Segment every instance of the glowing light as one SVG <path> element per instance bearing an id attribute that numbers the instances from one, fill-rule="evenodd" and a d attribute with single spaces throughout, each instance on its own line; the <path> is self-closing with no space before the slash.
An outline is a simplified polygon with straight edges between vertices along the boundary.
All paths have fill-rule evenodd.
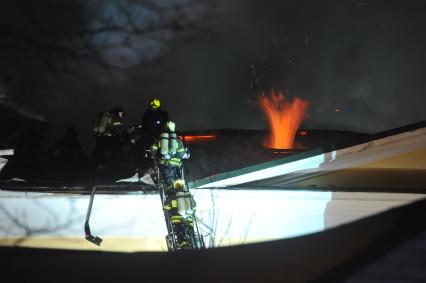
<path id="1" fill-rule="evenodd" d="M 186 142 L 190 142 L 204 140 L 212 140 L 216 138 L 216 136 L 214 135 L 188 135 L 183 137 Z"/>
<path id="2" fill-rule="evenodd" d="M 306 114 L 308 106 L 308 101 L 296 97 L 291 101 L 286 100 L 283 94 L 280 92 L 271 91 L 270 97 L 264 96 L 259 96 L 259 104 L 267 116 L 270 128 L 270 133 L 268 139 L 265 143 L 266 147 L 278 149 L 293 149 L 294 138 L 299 127 Z"/>

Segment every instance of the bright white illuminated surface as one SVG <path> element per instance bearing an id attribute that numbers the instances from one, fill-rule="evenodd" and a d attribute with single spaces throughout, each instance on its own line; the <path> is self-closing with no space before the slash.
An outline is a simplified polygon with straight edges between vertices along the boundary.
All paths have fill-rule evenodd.
<path id="1" fill-rule="evenodd" d="M 263 169 L 222 180 L 199 186 L 199 188 L 205 188 L 224 187 L 236 185 L 265 179 L 283 175 L 300 171 L 308 172 L 308 170 L 313 170 L 319 168 L 322 163 L 323 165 L 325 158 L 325 154 L 321 154 L 312 157 L 306 158 L 292 162 L 287 163 Z"/>
<path id="2" fill-rule="evenodd" d="M 200 218 L 200 225 L 204 233 L 208 233 L 208 226 L 212 232 L 207 240 L 209 245 L 225 245 L 263 240 L 280 239 L 316 232 L 324 230 L 324 214 L 327 204 L 331 198 L 331 192 L 286 191 L 280 190 L 224 190 L 220 189 L 204 190 L 192 190 L 197 202 L 197 214 Z"/>
<path id="3" fill-rule="evenodd" d="M 327 203 L 331 197 L 331 192 L 306 192 L 271 190 L 260 191 L 240 190 L 216 190 L 191 190 L 197 202 L 197 215 L 202 233 L 208 246 L 214 246 L 284 238 L 320 231 L 324 229 L 324 211 Z M 89 200 L 89 196 L 80 196 L 40 193 L 28 193 L 0 191 L 0 238 L 45 236 L 52 237 L 84 237 L 83 227 Z M 161 205 L 158 195 L 133 194 L 135 195 L 96 195 L 90 222 L 92 234 L 98 236 L 157 238 L 160 242 L 165 238 L 166 232 Z"/>
<path id="4" fill-rule="evenodd" d="M 0 190 L 0 237 L 11 236 L 24 236 L 29 233 L 33 236 L 78 236 L 85 237 L 83 228 L 90 196 L 38 193 L 8 192 Z M 90 222 L 92 234 L 103 236 L 131 236 L 164 235 L 166 230 L 162 222 L 161 202 L 158 195 L 151 195 L 138 194 L 134 195 L 95 195 Z"/>
<path id="5" fill-rule="evenodd" d="M 340 225 L 402 205 L 425 197 L 421 194 L 371 193 L 340 193 L 287 190 L 262 190 L 199 189 L 191 191 L 197 203 L 197 215 L 202 234 L 208 247 L 238 244 L 294 237 L 320 231 Z M 44 237 L 48 239 L 42 247 L 57 247 L 58 238 L 62 247 L 77 249 L 89 248 L 98 250 L 98 247 L 84 240 L 84 225 L 89 196 L 57 194 L 13 192 L 0 191 L 0 245 L 11 245 L 10 238 L 29 240 Z M 137 193 L 129 195 L 96 195 L 90 222 L 92 234 L 104 238 L 103 248 L 119 251 L 127 244 L 126 251 L 166 250 L 164 238 L 167 233 L 159 195 Z M 63 243 L 72 238 L 73 244 Z"/>

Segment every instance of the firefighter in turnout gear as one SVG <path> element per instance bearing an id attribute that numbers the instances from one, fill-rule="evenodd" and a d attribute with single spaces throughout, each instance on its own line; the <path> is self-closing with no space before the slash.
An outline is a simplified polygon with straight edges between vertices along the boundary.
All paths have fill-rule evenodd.
<path id="1" fill-rule="evenodd" d="M 144 113 L 141 122 L 142 127 L 147 131 L 159 133 L 164 129 L 166 122 L 168 122 L 169 118 L 168 112 L 162 110 L 160 100 L 157 98 L 152 98 L 149 102 L 149 106 Z"/>
<path id="2" fill-rule="evenodd" d="M 195 202 L 187 187 L 182 175 L 182 159 L 189 159 L 189 154 L 183 143 L 177 136 L 175 132 L 175 124 L 170 121 L 166 123 L 165 130 L 160 134 L 160 138 L 151 146 L 151 153 L 156 159 L 159 168 L 160 178 L 163 180 L 165 200 L 164 198 L 163 208 L 170 222 L 175 235 L 176 245 L 176 249 L 181 250 L 194 248 L 194 241 L 190 239 L 194 234 L 194 229 L 193 225 L 195 210 Z"/>
<path id="3" fill-rule="evenodd" d="M 181 177 L 181 173 L 182 159 L 189 159 L 189 154 L 186 149 L 183 145 L 183 142 L 178 138 L 175 132 L 175 122 L 170 121 L 165 124 L 164 131 L 160 135 L 159 139 L 157 139 L 151 147 L 151 153 L 153 157 L 155 157 L 159 166 L 161 176 L 164 181 L 166 186 L 165 191 L 166 195 L 167 194 L 174 191 L 173 182 Z"/>
<path id="4" fill-rule="evenodd" d="M 130 145 L 133 165 L 137 172 L 141 173 L 152 167 L 152 160 L 146 158 L 145 154 L 147 150 L 149 151 L 151 146 L 164 129 L 166 122 L 170 119 L 167 111 L 162 110 L 160 100 L 157 98 L 152 98 L 148 104 L 148 108 L 144 112 L 141 119 L 141 124 L 135 126 L 129 129 Z"/>
<path id="5" fill-rule="evenodd" d="M 160 100 L 157 98 L 152 98 L 149 102 L 149 106 L 145 111 L 141 120 L 142 131 L 143 135 L 142 137 L 144 146 L 148 148 L 154 141 L 158 137 L 165 127 L 167 122 L 169 121 L 169 116 L 167 111 L 162 110 Z"/>
<path id="6" fill-rule="evenodd" d="M 163 208 L 169 215 L 170 221 L 176 234 L 176 246 L 178 250 L 181 250 L 189 248 L 193 248 L 191 237 L 194 233 L 194 229 L 193 225 L 194 217 L 196 206 L 195 201 L 190 193 L 187 189 L 183 180 L 178 179 L 174 181 L 174 192 L 170 192 L 166 197 Z"/>
<path id="7" fill-rule="evenodd" d="M 123 118 L 125 113 L 122 107 L 115 107 L 110 110 L 111 111 L 99 113 L 96 118 L 95 125 L 93 130 L 96 137 L 96 142 L 93 157 L 98 167 L 113 167 L 120 158 L 121 147 L 122 141 L 121 141 L 123 130 Z"/>

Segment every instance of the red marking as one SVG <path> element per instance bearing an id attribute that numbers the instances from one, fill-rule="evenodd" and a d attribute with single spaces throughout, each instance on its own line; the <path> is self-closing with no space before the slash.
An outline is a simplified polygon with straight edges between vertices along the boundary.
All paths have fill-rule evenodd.
<path id="1" fill-rule="evenodd" d="M 300 136 L 304 136 L 308 135 L 308 132 L 306 131 L 300 131 L 299 134 Z"/>

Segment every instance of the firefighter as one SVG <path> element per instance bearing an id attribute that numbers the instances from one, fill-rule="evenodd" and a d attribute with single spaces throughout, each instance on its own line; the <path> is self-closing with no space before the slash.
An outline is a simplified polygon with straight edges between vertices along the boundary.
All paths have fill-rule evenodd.
<path id="1" fill-rule="evenodd" d="M 143 172 L 152 167 L 152 160 L 145 157 L 145 153 L 159 136 L 169 118 L 168 112 L 161 109 L 161 101 L 157 98 L 152 98 L 149 102 L 148 107 L 143 114 L 140 125 L 137 125 L 129 129 L 129 134 L 132 151 L 132 159 L 133 165 L 137 172 Z"/>
<path id="2" fill-rule="evenodd" d="M 156 159 L 160 172 L 160 177 L 163 183 L 165 196 L 164 209 L 169 215 L 170 220 L 176 233 L 178 249 L 184 249 L 189 247 L 190 243 L 189 234 L 193 232 L 193 215 L 195 211 L 195 203 L 185 184 L 182 174 L 182 159 L 189 159 L 189 154 L 183 143 L 177 136 L 175 132 L 175 126 L 174 122 L 170 121 L 166 123 L 163 131 L 151 147 L 151 154 Z"/>
<path id="3" fill-rule="evenodd" d="M 107 112 L 98 113 L 95 123 L 94 131 L 96 138 L 96 143 L 93 157 L 99 169 L 106 167 L 111 169 L 120 159 L 120 155 L 122 142 L 123 126 L 123 118 L 125 115 L 125 111 L 120 107 L 115 107 Z"/>
<path id="4" fill-rule="evenodd" d="M 157 140 L 152 144 L 151 149 L 151 154 L 156 160 L 158 164 L 160 171 L 161 176 L 165 183 L 165 193 L 173 192 L 173 182 L 176 180 L 181 178 L 181 173 L 182 159 L 189 159 L 189 154 L 187 150 L 183 145 L 183 143 L 177 136 L 175 129 L 175 122 L 170 121 L 165 124 L 164 129 Z"/>
<path id="5" fill-rule="evenodd" d="M 144 144 L 147 146 L 151 145 L 154 140 L 158 137 L 163 130 L 167 121 L 169 121 L 169 117 L 168 112 L 161 109 L 161 101 L 157 98 L 152 98 L 149 102 L 149 106 L 145 111 L 142 118 L 141 123 L 143 134 Z"/>
<path id="6" fill-rule="evenodd" d="M 176 234 L 176 239 L 177 249 L 180 250 L 184 249 L 191 248 L 194 243 L 190 240 L 194 238 L 194 233 L 193 220 L 195 213 L 195 201 L 187 188 L 186 189 L 185 182 L 181 179 L 176 179 L 173 183 L 174 191 L 167 194 L 164 204 L 163 209 L 168 213 L 171 224 Z"/>

